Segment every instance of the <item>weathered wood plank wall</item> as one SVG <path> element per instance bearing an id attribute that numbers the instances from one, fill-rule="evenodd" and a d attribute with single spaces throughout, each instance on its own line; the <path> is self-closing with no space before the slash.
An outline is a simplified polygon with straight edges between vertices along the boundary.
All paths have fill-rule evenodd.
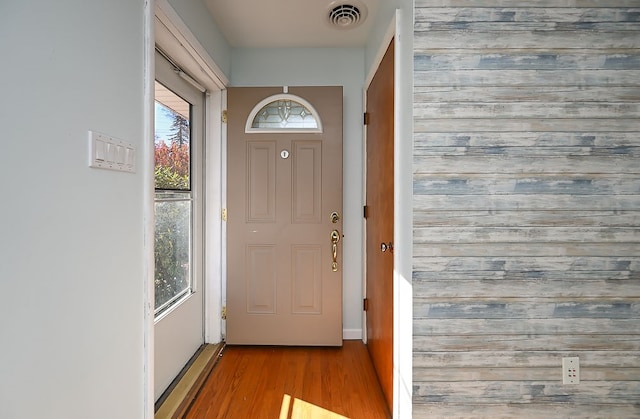
<path id="1" fill-rule="evenodd" d="M 625 418 L 640 416 L 640 0 L 416 0 L 414 35 L 414 357 L 414 417 L 598 417 Z M 579 356 L 582 376 L 579 385 L 562 385 L 561 360 L 563 356 Z"/>

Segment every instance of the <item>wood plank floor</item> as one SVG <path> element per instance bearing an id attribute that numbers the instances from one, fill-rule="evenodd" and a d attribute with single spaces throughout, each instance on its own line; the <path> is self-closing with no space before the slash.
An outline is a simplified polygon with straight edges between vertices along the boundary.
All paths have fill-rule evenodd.
<path id="1" fill-rule="evenodd" d="M 228 346 L 186 414 L 186 418 L 231 418 L 253 419 L 316 418 L 384 419 L 391 418 L 388 409 L 365 345 L 360 341 L 345 341 L 343 348 L 276 347 Z"/>

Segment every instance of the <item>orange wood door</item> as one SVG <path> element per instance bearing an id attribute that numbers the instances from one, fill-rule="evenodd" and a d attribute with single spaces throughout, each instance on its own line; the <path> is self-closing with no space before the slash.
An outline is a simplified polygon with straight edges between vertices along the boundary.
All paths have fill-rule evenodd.
<path id="1" fill-rule="evenodd" d="M 367 207 L 366 230 L 366 268 L 367 274 L 366 297 L 368 301 L 367 320 L 367 345 L 388 405 L 392 410 L 393 400 L 393 254 L 394 180 L 394 50 L 392 41 L 367 91 L 367 101 L 366 106 L 368 117 L 366 144 L 367 156 L 366 203 Z"/>
<path id="2" fill-rule="evenodd" d="M 245 125 L 254 107 L 268 98 L 282 93 L 282 88 L 253 88 L 231 88 L 228 92 L 228 140 L 227 303 L 227 342 L 231 344 L 275 345 L 310 345 L 341 346 L 342 339 L 342 221 L 331 222 L 331 212 L 342 214 L 342 87 L 290 87 L 288 93 L 307 101 L 316 111 L 322 123 L 322 132 L 246 132 Z M 334 272 L 334 251 L 330 236 L 333 230 L 338 230 L 340 239 L 335 248 L 336 268 Z"/>

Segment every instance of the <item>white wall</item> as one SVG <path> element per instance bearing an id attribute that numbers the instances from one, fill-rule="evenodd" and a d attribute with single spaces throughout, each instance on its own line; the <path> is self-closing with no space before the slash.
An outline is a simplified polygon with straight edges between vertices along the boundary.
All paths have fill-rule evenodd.
<path id="1" fill-rule="evenodd" d="M 88 168 L 88 130 L 96 130 L 140 145 L 143 141 L 143 1 L 61 0 L 53 2 L 28 2 L 16 0 L 0 3 L 0 54 L 2 58 L 0 116 L 3 145 L 0 160 L 3 198 L 0 207 L 0 285 L 2 300 L 0 307 L 0 417 L 7 419 L 30 418 L 141 418 L 143 414 L 143 175 L 141 152 L 137 157 L 138 172 L 133 174 Z"/>
<path id="2" fill-rule="evenodd" d="M 363 112 L 362 93 L 364 78 L 364 50 L 357 48 L 334 48 L 300 49 L 234 49 L 232 55 L 231 84 L 235 86 L 328 85 L 339 85 L 344 87 L 344 188 L 343 192 L 344 230 L 344 258 L 343 289 L 344 293 L 343 308 L 345 338 L 356 339 L 361 337 L 362 287 L 362 210 L 362 116 Z"/>

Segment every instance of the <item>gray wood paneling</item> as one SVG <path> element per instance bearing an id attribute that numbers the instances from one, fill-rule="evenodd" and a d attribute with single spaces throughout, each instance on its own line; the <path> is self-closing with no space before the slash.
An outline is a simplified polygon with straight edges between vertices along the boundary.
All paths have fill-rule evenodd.
<path id="1" fill-rule="evenodd" d="M 606 417 L 625 418 L 640 417 L 640 1 L 627 0 L 416 0 L 414 32 L 414 153 L 413 165 L 414 417 Z M 580 356 L 581 384 L 562 385 L 561 361 L 564 356 Z"/>
<path id="2" fill-rule="evenodd" d="M 593 403 L 583 404 L 556 402 L 552 403 L 536 402 L 537 403 L 507 404 L 488 403 L 480 404 L 466 403 L 462 405 L 446 404 L 442 403 L 414 404 L 413 411 L 413 418 L 446 419 L 459 419 L 482 418 L 490 419 L 497 418 L 503 419 L 514 418 L 539 419 L 576 418 L 636 418 L 640 416 L 640 409 L 639 405 L 617 404 L 597 404 Z"/>
<path id="3" fill-rule="evenodd" d="M 555 380 L 551 381 L 521 381 L 517 380 L 501 381 L 493 381 L 490 385 L 475 380 L 460 382 L 431 382 L 417 388 L 413 400 L 423 400 L 427 402 L 458 404 L 474 404 L 486 402 L 495 403 L 547 403 L 551 402 L 585 404 L 623 403 L 637 400 L 637 396 L 640 392 L 640 383 L 636 381 L 608 381 L 582 382 L 578 385 L 569 386 Z"/>

